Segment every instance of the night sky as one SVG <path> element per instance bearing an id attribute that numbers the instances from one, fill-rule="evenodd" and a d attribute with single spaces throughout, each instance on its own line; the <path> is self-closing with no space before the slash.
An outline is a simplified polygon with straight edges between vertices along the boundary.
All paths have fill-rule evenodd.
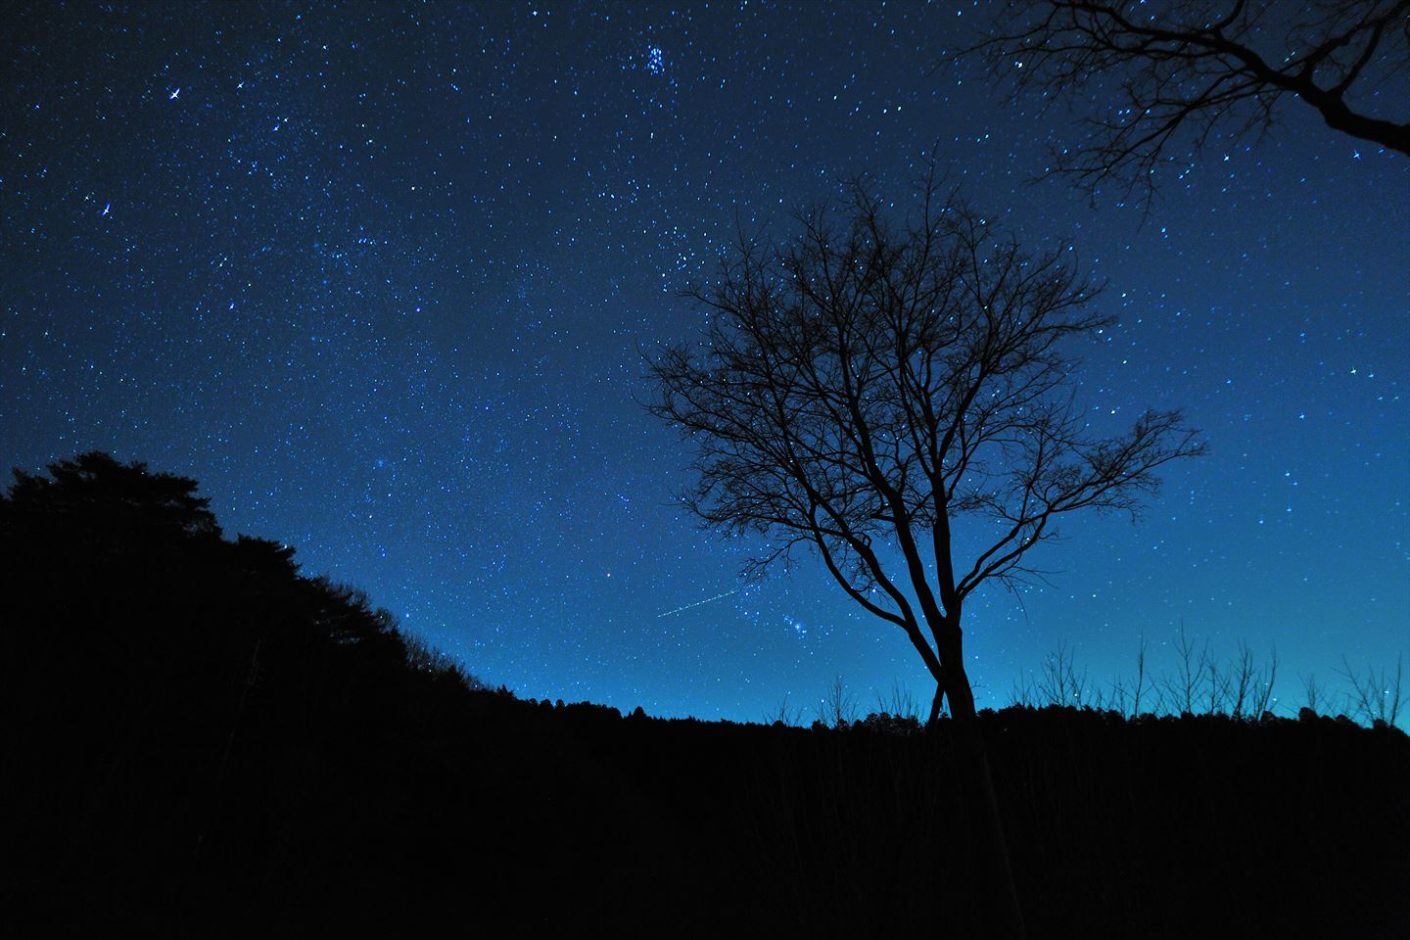
<path id="1" fill-rule="evenodd" d="M 1070 113 L 1031 97 L 1012 104 L 976 64 L 938 65 L 943 55 L 976 39 L 987 8 L 953 4 L 364 4 L 40 4 L 10 8 L 0 48 L 0 460 L 30 470 L 92 448 L 198 479 L 225 528 L 294 544 L 304 571 L 354 585 L 480 678 L 528 697 L 586 700 L 663 715 L 760 721 L 784 700 L 810 710 L 839 673 L 865 709 L 897 684 L 929 702 L 929 678 L 900 632 L 856 609 L 812 559 L 750 587 L 737 574 L 754 545 L 701 530 L 672 499 L 688 482 L 689 445 L 647 414 L 646 356 L 699 330 L 704 315 L 678 292 L 709 273 L 741 224 L 784 238 L 796 207 L 838 196 L 841 182 L 862 171 L 901 209 L 932 151 L 950 182 L 1034 249 L 1065 239 L 1109 286 L 1100 303 L 1123 322 L 1085 349 L 1077 390 L 1098 419 L 1182 406 L 1209 443 L 1210 456 L 1172 466 L 1136 527 L 1123 517 L 1074 516 L 1034 561 L 1059 573 L 1014 595 L 988 586 L 965 609 L 969 670 L 981 705 L 997 705 L 1062 642 L 1096 679 L 1131 668 L 1143 633 L 1155 668 L 1166 667 L 1177 627 L 1229 657 L 1239 641 L 1280 654 L 1279 702 L 1296 710 L 1306 672 L 1335 687 L 1339 665 L 1393 664 L 1410 640 L 1410 160 L 1330 130 L 1289 102 L 1266 141 L 1218 141 L 1166 174 L 1149 216 L 1115 192 L 1086 195 L 1061 178 L 1038 182 L 1050 144 L 1076 140 Z M 1408 101 L 1405 75 L 1377 94 Z"/>

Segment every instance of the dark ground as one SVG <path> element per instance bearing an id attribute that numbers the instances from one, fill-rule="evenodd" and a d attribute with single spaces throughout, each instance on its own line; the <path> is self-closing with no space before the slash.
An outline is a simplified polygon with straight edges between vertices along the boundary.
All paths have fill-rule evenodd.
<path id="1" fill-rule="evenodd" d="M 0 907 L 11 936 L 73 935 L 90 931 L 192 936 L 384 930 L 529 935 L 605 928 L 610 936 L 882 936 L 923 931 L 982 937 L 975 839 L 956 789 L 950 726 L 925 734 L 908 721 L 877 717 L 840 729 L 661 721 L 595 706 L 528 702 L 486 689 L 407 640 L 357 593 L 297 575 L 289 550 L 257 539 L 225 540 L 191 482 L 88 456 L 53 469 L 54 479 L 22 476 L 0 507 L 0 704 L 4 714 Z M 1210 716 L 1127 721 L 1107 712 L 1013 708 L 982 716 L 1030 937 L 1410 937 L 1410 738 L 1393 728 L 1364 729 L 1343 719 L 1238 721 Z"/>

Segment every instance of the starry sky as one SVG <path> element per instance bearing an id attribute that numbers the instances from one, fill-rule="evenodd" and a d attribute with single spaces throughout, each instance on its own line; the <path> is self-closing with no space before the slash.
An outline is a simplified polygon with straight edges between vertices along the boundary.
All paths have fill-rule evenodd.
<path id="1" fill-rule="evenodd" d="M 666 716 L 763 720 L 787 702 L 808 712 L 840 674 L 864 711 L 899 688 L 928 703 L 928 676 L 901 634 L 855 607 L 811 559 L 755 585 L 740 582 L 739 567 L 758 545 L 701 530 L 673 500 L 688 482 L 689 446 L 644 411 L 646 361 L 666 344 L 696 336 L 704 315 L 678 292 L 710 274 L 740 224 L 783 239 L 797 207 L 838 197 L 841 182 L 863 171 L 900 207 L 931 155 L 964 196 L 1035 249 L 1065 239 L 1108 288 L 1099 303 L 1122 323 L 1080 351 L 1079 397 L 1101 419 L 1181 406 L 1209 443 L 1210 456 L 1171 467 L 1137 526 L 1121 516 L 1073 518 L 1035 560 L 1058 573 L 1013 594 L 988 586 L 966 606 L 967 663 L 981 705 L 1000 705 L 1062 643 L 1096 680 L 1131 668 L 1142 635 L 1154 668 L 1166 667 L 1177 628 L 1229 657 L 1239 642 L 1280 655 L 1282 707 L 1301 705 L 1301 675 L 1336 686 L 1335 668 L 1410 659 L 1410 159 L 1333 132 L 1289 104 L 1263 142 L 1216 140 L 1169 171 L 1151 208 L 1041 176 L 1051 144 L 1074 140 L 1073 115 L 1030 94 L 1012 101 L 975 63 L 939 64 L 985 28 L 988 4 L 912 3 L 59 4 L 10 7 L 0 60 L 0 462 L 32 470 L 92 448 L 198 479 L 225 528 L 295 544 L 304 571 L 354 585 L 482 679 L 527 697 L 589 700 Z M 1404 103 L 1403 81 L 1370 96 Z"/>

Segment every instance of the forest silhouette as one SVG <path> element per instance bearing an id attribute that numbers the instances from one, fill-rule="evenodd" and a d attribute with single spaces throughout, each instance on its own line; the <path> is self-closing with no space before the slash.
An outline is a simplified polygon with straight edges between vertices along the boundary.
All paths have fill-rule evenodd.
<path id="1" fill-rule="evenodd" d="M 952 721 L 929 729 L 891 715 L 805 728 L 657 719 L 596 705 L 524 700 L 484 684 L 406 634 L 359 591 L 300 574 L 291 547 L 251 537 L 226 538 L 194 481 L 91 452 L 16 479 L 0 506 L 3 563 L 4 843 L 10 871 L 0 901 L 18 935 L 72 935 L 86 930 L 163 935 L 287 934 L 340 929 L 683 936 L 754 935 L 876 936 L 923 930 L 979 937 L 987 887 L 969 864 L 981 835 L 957 792 Z M 1127 717 L 1096 709 L 1014 707 L 980 713 L 1030 936 L 1188 937 L 1194 935 L 1377 937 L 1410 936 L 1410 738 L 1394 727 L 1329 718 Z"/>

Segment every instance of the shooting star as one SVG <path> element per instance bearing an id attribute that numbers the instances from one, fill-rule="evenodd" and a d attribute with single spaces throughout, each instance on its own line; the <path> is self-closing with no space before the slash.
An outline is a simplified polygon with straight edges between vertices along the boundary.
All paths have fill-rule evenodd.
<path id="1" fill-rule="evenodd" d="M 740 592 L 736 589 L 695 602 L 682 606 L 658 615 L 658 619 L 677 614 L 687 610 L 707 604 L 733 595 Z"/>

